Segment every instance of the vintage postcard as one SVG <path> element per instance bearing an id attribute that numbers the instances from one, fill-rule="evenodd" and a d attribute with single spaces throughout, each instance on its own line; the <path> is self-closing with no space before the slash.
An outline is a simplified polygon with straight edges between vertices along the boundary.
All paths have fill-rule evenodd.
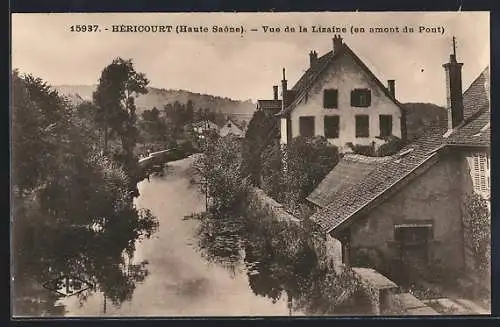
<path id="1" fill-rule="evenodd" d="M 313 12 L 309 13 L 111 13 L 12 14 L 12 61 L 11 282 L 12 316 L 17 317 L 125 317 L 467 315 L 490 314 L 491 283 L 490 252 L 490 42 L 489 12 Z"/>

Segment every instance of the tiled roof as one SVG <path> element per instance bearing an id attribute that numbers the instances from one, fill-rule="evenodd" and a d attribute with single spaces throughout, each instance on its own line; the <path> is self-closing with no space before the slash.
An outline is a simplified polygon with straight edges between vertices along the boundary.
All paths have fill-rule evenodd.
<path id="1" fill-rule="evenodd" d="M 464 109 L 465 123 L 457 128 L 447 139 L 447 144 L 454 145 L 482 146 L 490 144 L 490 117 L 489 82 L 490 78 L 489 73 L 489 67 L 487 67 L 476 79 L 464 93 L 463 99 Z"/>
<path id="2" fill-rule="evenodd" d="M 489 84 L 490 78 L 489 67 L 486 67 L 477 78 L 473 81 L 469 87 L 464 93 L 463 98 L 464 110 L 464 114 L 465 118 L 467 118 L 477 111 L 484 109 L 485 105 L 489 107 Z"/>
<path id="3" fill-rule="evenodd" d="M 435 155 L 435 151 L 442 143 L 442 136 L 447 130 L 446 124 L 441 123 L 431 127 L 426 130 L 425 134 L 414 142 L 402 149 L 397 155 L 390 157 L 390 160 L 380 162 L 365 176 L 357 183 L 347 188 L 340 193 L 335 193 L 334 199 L 325 207 L 314 214 L 311 219 L 320 225 L 325 231 L 329 232 L 337 227 L 357 212 L 366 206 L 408 175 L 421 165 L 429 160 Z M 405 154 L 407 154 L 398 158 L 398 154 Z"/>
<path id="4" fill-rule="evenodd" d="M 345 154 L 341 161 L 330 172 L 321 182 L 318 186 L 307 198 L 307 200 L 320 207 L 324 207 L 333 201 L 335 197 L 344 192 L 345 190 L 361 181 L 364 178 L 380 163 L 375 160 L 370 161 L 361 159 L 359 155 Z M 373 158 L 363 157 L 368 159 L 380 159 L 378 158 Z"/>
<path id="5" fill-rule="evenodd" d="M 257 108 L 263 110 L 269 110 L 279 112 L 277 111 L 281 110 L 282 105 L 282 101 L 280 100 L 258 100 L 257 103 Z"/>
<path id="6" fill-rule="evenodd" d="M 309 68 L 292 88 L 291 90 L 292 99 L 287 99 L 288 104 L 278 115 L 285 115 L 291 112 L 299 102 L 311 88 L 319 77 L 325 72 L 327 67 L 337 59 L 345 55 L 351 56 L 355 61 L 379 86 L 389 99 L 399 106 L 400 104 L 389 92 L 387 88 L 384 85 L 352 50 L 347 44 L 343 43 L 341 49 L 335 54 L 331 51 L 318 58 L 316 64 Z"/>
<path id="7" fill-rule="evenodd" d="M 463 125 L 459 126 L 446 139 L 447 125 L 446 121 L 440 121 L 428 128 L 422 136 L 404 148 L 386 161 L 378 162 L 375 167 L 362 169 L 356 165 L 352 165 L 353 173 L 344 171 L 350 166 L 346 158 L 341 159 L 338 165 L 334 168 L 320 185 L 321 190 L 314 190 L 310 197 L 313 203 L 319 203 L 324 207 L 311 216 L 311 219 L 317 223 L 327 232 L 334 230 L 364 208 L 379 199 L 383 194 L 397 185 L 411 175 L 418 168 L 435 157 L 439 148 L 449 145 L 474 145 L 489 146 L 489 139 L 490 133 L 488 124 L 490 115 L 489 110 L 489 102 L 484 102 L 478 107 L 478 99 L 482 99 L 485 94 L 484 81 L 484 74 L 481 74 L 471 85 L 464 94 L 464 110 L 468 115 Z M 341 173 L 336 171 L 338 166 L 344 176 L 352 174 L 356 178 L 348 177 L 345 186 L 337 186 L 327 179 L 335 180 L 342 177 Z M 484 82 L 477 82 L 482 78 Z M 326 200 L 330 202 L 325 206 Z"/>
<path id="8" fill-rule="evenodd" d="M 478 115 L 462 126 L 454 132 L 447 138 L 446 143 L 450 145 L 479 146 L 489 145 L 491 140 L 490 135 L 490 112 L 486 110 L 478 113 Z"/>

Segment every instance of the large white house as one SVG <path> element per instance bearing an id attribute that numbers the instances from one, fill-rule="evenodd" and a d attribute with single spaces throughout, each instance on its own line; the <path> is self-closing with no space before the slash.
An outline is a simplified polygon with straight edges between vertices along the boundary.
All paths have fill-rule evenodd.
<path id="1" fill-rule="evenodd" d="M 310 51 L 310 66 L 304 74 L 292 88 L 288 90 L 285 69 L 283 69 L 281 111 L 277 114 L 280 118 L 281 143 L 285 144 L 297 136 L 324 136 L 341 150 L 346 149 L 346 144 L 361 145 L 382 144 L 384 137 L 395 136 L 402 139 L 406 137 L 405 119 L 403 111 L 395 96 L 395 80 L 388 80 L 386 87 L 343 41 L 340 36 L 334 36 L 333 41 L 333 50 L 318 58 L 316 51 Z"/>

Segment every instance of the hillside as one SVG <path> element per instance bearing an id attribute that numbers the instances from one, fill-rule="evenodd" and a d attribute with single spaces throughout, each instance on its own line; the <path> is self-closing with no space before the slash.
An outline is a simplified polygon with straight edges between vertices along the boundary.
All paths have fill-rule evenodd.
<path id="1" fill-rule="evenodd" d="M 256 105 L 249 100 L 245 101 L 240 101 L 211 95 L 195 93 L 184 90 L 168 90 L 149 87 L 147 94 L 140 96 L 135 100 L 139 114 L 144 110 L 156 107 L 160 110 L 164 105 L 178 101 L 185 104 L 189 99 L 195 104 L 195 108 L 207 108 L 211 111 L 219 111 L 225 114 L 229 114 L 241 120 L 245 120 L 249 121 L 255 110 Z M 54 87 L 63 95 L 69 98 L 72 102 L 77 104 L 85 100 L 90 100 L 97 85 L 60 85 Z"/>
<path id="2" fill-rule="evenodd" d="M 433 122 L 438 121 L 445 121 L 447 118 L 447 112 L 445 108 L 429 103 L 402 103 L 403 110 L 405 110 L 406 114 L 407 125 L 408 139 L 411 140 L 419 136 L 424 128 L 428 126 Z"/>

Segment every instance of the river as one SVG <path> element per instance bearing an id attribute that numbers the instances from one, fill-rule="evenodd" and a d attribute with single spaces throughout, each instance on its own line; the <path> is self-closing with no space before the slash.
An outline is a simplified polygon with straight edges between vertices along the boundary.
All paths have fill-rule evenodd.
<path id="1" fill-rule="evenodd" d="M 155 176 L 138 184 L 140 195 L 136 201 L 137 206 L 150 209 L 159 221 L 159 230 L 150 238 L 138 244 L 133 261 L 147 260 L 149 274 L 143 282 L 137 285 L 131 300 L 127 301 L 116 307 L 104 299 L 103 295 L 98 293 L 92 294 L 81 306 L 76 296 L 65 298 L 62 302 L 65 306 L 67 316 L 261 316 L 272 315 L 285 316 L 290 315 L 285 298 L 275 303 L 268 299 L 254 294 L 249 285 L 247 275 L 242 269 L 232 272 L 221 266 L 207 262 L 195 248 L 196 241 L 195 237 L 196 221 L 183 219 L 186 215 L 204 210 L 205 198 L 196 188 L 189 183 L 190 177 L 189 167 L 193 161 L 192 157 L 169 163 L 164 176 Z"/>

